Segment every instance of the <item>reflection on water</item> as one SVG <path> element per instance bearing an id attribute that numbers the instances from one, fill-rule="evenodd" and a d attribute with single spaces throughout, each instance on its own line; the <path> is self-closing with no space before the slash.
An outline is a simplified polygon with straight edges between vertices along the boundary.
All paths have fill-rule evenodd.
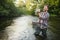
<path id="1" fill-rule="evenodd" d="M 55 17 L 57 16 L 53 17 L 50 17 L 50 25 L 49 23 L 50 27 L 51 25 L 50 30 L 55 34 L 53 40 L 60 40 L 60 17 Z"/>
<path id="2" fill-rule="evenodd" d="M 34 31 L 32 27 L 36 27 L 37 25 L 32 26 L 32 21 L 34 21 L 34 22 L 38 21 L 38 18 L 36 17 L 30 16 L 26 16 L 24 17 L 20 17 L 16 19 L 14 19 L 12 25 L 7 27 L 6 28 L 6 29 L 2 31 L 0 31 L 0 40 L 35 40 L 35 37 L 33 33 L 34 33 Z M 60 18 L 58 17 L 51 17 L 49 22 L 49 26 L 47 32 L 47 37 L 48 38 L 44 39 L 40 37 L 36 37 L 36 40 L 60 40 L 60 26 L 59 28 L 60 24 Z M 9 21 L 10 20 L 6 21 L 9 22 Z M 33 19 L 34 20 L 32 20 L 32 19 Z M 4 26 L 4 25 L 3 24 L 3 26 Z"/>

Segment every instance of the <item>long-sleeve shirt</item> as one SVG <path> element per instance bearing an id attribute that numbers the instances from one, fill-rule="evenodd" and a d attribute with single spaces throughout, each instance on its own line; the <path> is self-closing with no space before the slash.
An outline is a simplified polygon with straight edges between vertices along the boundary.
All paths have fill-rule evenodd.
<path id="1" fill-rule="evenodd" d="M 39 15 L 39 21 L 41 30 L 42 29 L 47 28 L 48 24 L 49 14 L 48 12 L 41 12 Z"/>

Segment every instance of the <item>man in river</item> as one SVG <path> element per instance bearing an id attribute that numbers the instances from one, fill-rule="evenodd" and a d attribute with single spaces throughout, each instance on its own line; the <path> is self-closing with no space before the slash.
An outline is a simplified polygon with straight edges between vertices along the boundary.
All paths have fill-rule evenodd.
<path id="1" fill-rule="evenodd" d="M 48 10 L 48 6 L 46 5 L 44 5 L 43 12 L 39 13 L 38 11 L 39 17 L 39 22 L 40 26 L 37 30 L 36 32 L 38 36 L 40 33 L 40 31 L 42 31 L 42 35 L 43 37 L 47 37 L 46 33 L 48 24 L 49 15 Z"/>

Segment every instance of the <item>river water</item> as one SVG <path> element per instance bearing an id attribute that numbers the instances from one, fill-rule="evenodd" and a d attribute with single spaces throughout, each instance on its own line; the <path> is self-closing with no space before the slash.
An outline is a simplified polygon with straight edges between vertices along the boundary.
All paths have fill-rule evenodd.
<path id="1" fill-rule="evenodd" d="M 15 19 L 13 19 L 13 23 L 9 26 L 6 27 L 5 30 L 1 31 L 0 33 L 1 37 L 0 35 L 0 40 L 60 40 L 59 36 L 60 38 L 59 34 L 60 30 L 59 32 L 59 27 L 55 27 L 58 26 L 59 22 L 59 20 L 55 18 L 54 19 L 56 20 L 54 20 L 50 18 L 52 20 L 50 21 L 49 22 L 49 26 L 47 32 L 47 37 L 48 38 L 44 39 L 40 37 L 35 37 L 34 35 L 35 29 L 33 28 L 37 26 L 38 25 L 33 25 L 32 22 L 38 22 L 38 17 L 32 16 L 21 16 L 23 17 L 19 17 Z M 54 25 L 54 23 L 55 23 L 55 24 Z M 57 26 L 54 26 L 55 25 Z"/>

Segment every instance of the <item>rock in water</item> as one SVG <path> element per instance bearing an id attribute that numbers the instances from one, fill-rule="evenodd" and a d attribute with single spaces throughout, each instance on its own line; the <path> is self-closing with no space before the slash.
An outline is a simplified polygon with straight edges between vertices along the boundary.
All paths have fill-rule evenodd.
<path id="1" fill-rule="evenodd" d="M 13 20 L 14 23 L 11 24 L 13 25 L 6 27 L 5 32 L 7 37 L 6 40 L 35 40 L 34 31 L 32 27 L 32 20 L 31 16 L 22 16 L 24 17 L 20 17 L 18 18 Z M 4 38 L 3 40 L 5 40 Z"/>

